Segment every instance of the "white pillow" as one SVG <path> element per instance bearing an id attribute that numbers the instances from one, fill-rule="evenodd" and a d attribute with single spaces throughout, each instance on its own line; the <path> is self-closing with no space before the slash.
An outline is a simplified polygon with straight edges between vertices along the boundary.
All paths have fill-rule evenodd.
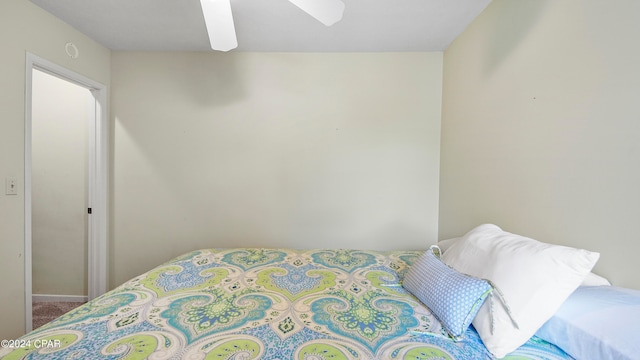
<path id="1" fill-rule="evenodd" d="M 611 282 L 607 279 L 592 272 L 590 272 L 583 281 L 580 286 L 610 286 Z M 441 250 L 442 254 L 443 253 L 456 242 L 463 237 L 455 237 L 457 238 L 452 238 L 438 241 L 437 245 Z"/>
<path id="2" fill-rule="evenodd" d="M 442 254 L 443 253 L 447 251 L 445 250 L 448 250 L 448 248 L 460 239 L 462 238 L 458 237 L 455 237 L 457 238 L 454 238 L 443 240 L 438 241 L 437 245 L 440 249 Z"/>
<path id="3" fill-rule="evenodd" d="M 610 286 L 611 284 L 609 280 L 592 272 L 590 272 L 585 278 L 581 284 L 580 286 Z"/>
<path id="4" fill-rule="evenodd" d="M 496 300 L 493 315 L 488 302 L 484 304 L 474 319 L 473 323 L 487 349 L 497 358 L 502 358 L 528 341 L 535 333 L 556 311 L 567 298 L 580 284 L 598 260 L 599 254 L 585 250 L 543 243 L 535 240 L 503 231 L 497 225 L 485 224 L 475 228 L 449 247 L 441 258 L 445 263 L 462 273 L 490 280 L 501 291 L 518 327 L 514 326 L 507 311 L 500 301 Z M 494 325 L 493 332 L 491 327 L 492 321 Z"/>

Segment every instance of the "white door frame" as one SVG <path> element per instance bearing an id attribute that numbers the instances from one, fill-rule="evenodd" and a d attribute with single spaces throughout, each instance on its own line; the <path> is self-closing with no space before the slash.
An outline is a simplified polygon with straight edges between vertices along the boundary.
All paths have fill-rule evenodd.
<path id="1" fill-rule="evenodd" d="M 25 118 L 25 172 L 24 176 L 25 226 L 25 313 L 26 331 L 32 331 L 32 172 L 32 70 L 36 69 L 74 83 L 90 90 L 95 100 L 95 107 L 91 113 L 94 117 L 93 121 L 89 121 L 89 134 L 88 201 L 93 213 L 89 216 L 88 225 L 88 300 L 94 299 L 107 291 L 107 225 L 108 157 L 107 96 L 107 87 L 102 84 L 31 53 L 27 52 L 26 57 Z"/>

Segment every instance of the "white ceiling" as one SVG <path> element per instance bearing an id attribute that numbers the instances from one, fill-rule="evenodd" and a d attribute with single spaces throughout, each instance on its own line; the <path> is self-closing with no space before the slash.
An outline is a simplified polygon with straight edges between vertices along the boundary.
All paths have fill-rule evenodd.
<path id="1" fill-rule="evenodd" d="M 343 19 L 331 27 L 326 27 L 286 0 L 231 0 L 239 47 L 233 51 L 312 52 L 336 52 L 443 51 L 488 4 L 491 0 L 343 0 L 346 7 Z M 211 51 L 199 0 L 30 0 L 103 45 L 113 50 L 136 51 Z"/>

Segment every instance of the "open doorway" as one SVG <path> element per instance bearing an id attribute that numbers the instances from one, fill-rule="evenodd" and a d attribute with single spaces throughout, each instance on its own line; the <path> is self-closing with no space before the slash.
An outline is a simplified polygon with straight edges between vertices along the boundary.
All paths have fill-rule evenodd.
<path id="1" fill-rule="evenodd" d="M 95 120 L 92 111 L 93 96 L 89 89 L 34 68 L 32 78 L 32 150 L 31 154 L 32 232 L 32 324 L 35 329 L 87 301 L 88 297 L 87 287 L 88 193 L 88 131 L 90 122 Z"/>
<path id="2" fill-rule="evenodd" d="M 107 159 L 106 122 L 106 90 L 105 86 L 29 53 L 27 59 L 25 139 L 25 308 L 26 316 L 25 323 L 27 331 L 32 330 L 34 322 L 33 302 L 43 302 L 53 306 L 38 306 L 38 310 L 48 309 L 54 311 L 47 316 L 55 316 L 55 308 L 64 311 L 106 292 Z"/>

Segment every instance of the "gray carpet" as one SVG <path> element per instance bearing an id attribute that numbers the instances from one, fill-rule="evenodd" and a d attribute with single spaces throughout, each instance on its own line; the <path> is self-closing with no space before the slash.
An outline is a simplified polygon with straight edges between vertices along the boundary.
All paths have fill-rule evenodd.
<path id="1" fill-rule="evenodd" d="M 32 302 L 32 328 L 35 329 L 57 318 L 79 306 L 84 304 L 80 302 Z"/>

